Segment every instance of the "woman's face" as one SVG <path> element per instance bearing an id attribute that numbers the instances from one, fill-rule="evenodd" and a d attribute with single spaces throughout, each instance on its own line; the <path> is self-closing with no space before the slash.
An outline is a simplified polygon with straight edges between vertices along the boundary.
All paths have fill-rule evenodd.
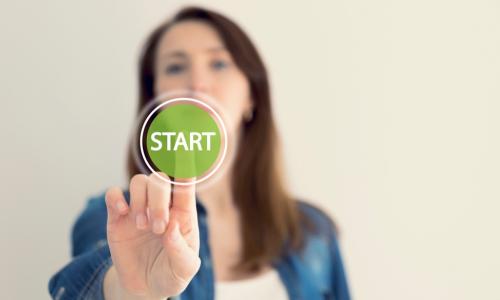
<path id="1" fill-rule="evenodd" d="M 178 90 L 186 90 L 203 93 L 211 96 L 224 111 L 226 119 L 226 127 L 230 133 L 235 134 L 240 127 L 244 114 L 248 113 L 252 108 L 249 85 L 247 78 L 235 64 L 231 55 L 224 45 L 216 30 L 207 23 L 200 21 L 182 21 L 171 27 L 161 38 L 158 45 L 155 68 L 155 91 L 156 95 L 167 92 Z"/>

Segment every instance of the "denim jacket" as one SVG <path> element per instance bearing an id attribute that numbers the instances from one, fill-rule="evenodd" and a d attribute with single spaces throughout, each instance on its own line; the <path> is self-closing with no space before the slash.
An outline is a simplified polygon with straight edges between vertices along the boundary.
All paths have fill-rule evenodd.
<path id="1" fill-rule="evenodd" d="M 290 299 L 295 300 L 324 300 L 328 299 L 343 300 L 350 299 L 348 286 L 334 226 L 330 218 L 320 210 L 309 204 L 299 201 L 297 207 L 310 218 L 318 229 L 315 233 L 305 231 L 305 245 L 301 251 L 289 250 L 273 264 L 279 275 Z M 95 197 L 91 198 L 73 226 L 72 235 L 72 258 L 70 262 L 50 278 L 49 291 L 53 299 L 61 300 L 66 299 L 76 300 L 85 299 L 104 299 L 103 290 L 103 280 L 106 272 L 112 263 L 106 235 L 107 212 L 103 193 Z M 198 199 L 196 203 L 200 236 L 200 251 L 201 265 L 199 270 L 184 291 L 173 299 L 180 300 L 211 300 L 216 299 L 214 292 L 214 276 L 208 239 L 207 212 Z M 125 191 L 125 199 L 129 202 L 129 192 Z"/>

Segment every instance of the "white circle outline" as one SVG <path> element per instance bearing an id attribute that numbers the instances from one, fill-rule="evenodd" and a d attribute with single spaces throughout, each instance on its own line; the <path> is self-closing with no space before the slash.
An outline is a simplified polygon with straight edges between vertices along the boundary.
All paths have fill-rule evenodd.
<path id="1" fill-rule="evenodd" d="M 141 129 L 139 141 L 140 145 L 141 155 L 145 163 L 150 171 L 160 178 L 166 182 L 174 185 L 187 186 L 194 185 L 200 183 L 204 181 L 214 174 L 220 167 L 225 158 L 227 150 L 227 133 L 225 125 L 222 119 L 218 113 L 211 107 L 207 104 L 199 100 L 193 98 L 185 97 L 180 97 L 168 100 L 164 102 L 159 105 L 149 113 L 142 126 Z M 194 181 L 188 182 L 176 182 L 159 175 L 150 165 L 148 161 L 145 156 L 143 146 L 143 139 L 145 127 L 148 121 L 155 112 L 162 107 L 169 104 L 181 101 L 190 101 L 201 105 L 210 110 L 214 114 L 221 125 L 223 130 L 224 138 L 224 147 L 223 151 L 222 156 L 217 164 L 213 170 L 208 173 L 201 178 Z"/>

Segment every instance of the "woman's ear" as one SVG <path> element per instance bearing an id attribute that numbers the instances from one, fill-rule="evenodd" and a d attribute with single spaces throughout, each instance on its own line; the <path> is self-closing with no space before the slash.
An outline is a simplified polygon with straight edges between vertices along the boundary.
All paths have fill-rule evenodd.
<path id="1" fill-rule="evenodd" d="M 248 123 L 249 122 L 253 119 L 253 108 L 252 110 L 246 111 L 243 116 L 244 120 L 244 121 Z"/>
<path id="2" fill-rule="evenodd" d="M 248 99 L 246 102 L 245 109 L 243 115 L 243 117 L 244 121 L 248 123 L 249 122 L 253 119 L 254 109 L 254 103 L 253 99 L 249 98 Z"/>

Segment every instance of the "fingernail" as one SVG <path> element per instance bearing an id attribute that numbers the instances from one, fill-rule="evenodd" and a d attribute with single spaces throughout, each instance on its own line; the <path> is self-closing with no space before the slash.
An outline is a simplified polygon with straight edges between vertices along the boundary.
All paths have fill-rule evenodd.
<path id="1" fill-rule="evenodd" d="M 123 211 L 126 209 L 125 205 L 120 201 L 116 203 L 116 208 L 117 206 L 118 211 L 122 212 Z"/>
<path id="2" fill-rule="evenodd" d="M 157 234 L 160 234 L 164 232 L 165 226 L 165 222 L 162 220 L 155 220 L 153 226 L 153 232 Z"/>
<path id="3" fill-rule="evenodd" d="M 146 226 L 146 218 L 144 214 L 140 213 L 136 216 L 136 224 L 137 228 L 142 229 L 144 229 Z"/>

